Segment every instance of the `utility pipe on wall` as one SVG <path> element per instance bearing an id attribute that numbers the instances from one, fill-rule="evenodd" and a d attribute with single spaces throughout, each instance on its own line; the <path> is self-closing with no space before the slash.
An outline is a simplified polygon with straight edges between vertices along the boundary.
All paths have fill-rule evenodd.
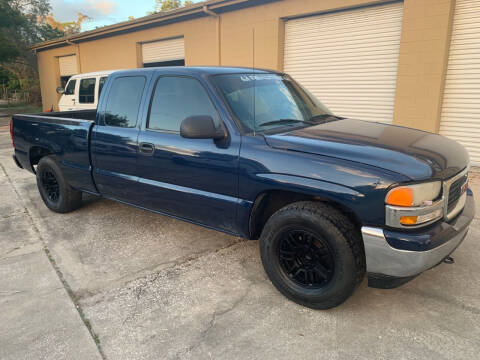
<path id="1" fill-rule="evenodd" d="M 220 67 L 221 63 L 221 19 L 220 15 L 209 9 L 207 5 L 204 5 L 202 9 L 204 13 L 211 16 L 216 18 L 217 22 L 216 23 L 217 45 L 218 53 L 218 64 Z"/>

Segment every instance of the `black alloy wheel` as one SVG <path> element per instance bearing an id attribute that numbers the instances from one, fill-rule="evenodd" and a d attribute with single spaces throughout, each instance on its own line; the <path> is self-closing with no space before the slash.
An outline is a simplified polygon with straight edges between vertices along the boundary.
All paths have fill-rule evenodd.
<path id="1" fill-rule="evenodd" d="M 326 241 L 319 236 L 305 230 L 286 230 L 283 235 L 278 248 L 281 268 L 285 275 L 298 285 L 312 289 L 318 289 L 328 284 L 332 278 L 335 264 L 333 251 Z"/>
<path id="2" fill-rule="evenodd" d="M 60 213 L 66 213 L 77 209 L 82 203 L 82 193 L 79 191 L 72 188 L 65 177 L 62 170 L 59 166 L 54 155 L 48 155 L 41 158 L 36 168 L 36 177 L 38 190 L 46 206 L 52 211 Z"/>
<path id="3" fill-rule="evenodd" d="M 45 191 L 45 193 L 50 201 L 54 203 L 58 202 L 60 195 L 60 191 L 58 182 L 54 174 L 50 171 L 47 170 L 42 173 L 41 180 L 42 186 Z"/>

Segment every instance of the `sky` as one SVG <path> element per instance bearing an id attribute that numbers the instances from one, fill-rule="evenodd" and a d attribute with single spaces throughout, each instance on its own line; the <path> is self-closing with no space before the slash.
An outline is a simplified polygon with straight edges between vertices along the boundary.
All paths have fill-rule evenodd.
<path id="1" fill-rule="evenodd" d="M 78 12 L 89 16 L 92 20 L 82 23 L 82 31 L 90 30 L 107 25 L 109 25 L 128 20 L 129 15 L 137 18 L 147 15 L 147 12 L 154 10 L 155 0 L 50 0 L 53 15 L 56 20 L 62 22 L 73 21 L 77 19 Z M 200 0 L 194 0 L 195 3 Z"/>

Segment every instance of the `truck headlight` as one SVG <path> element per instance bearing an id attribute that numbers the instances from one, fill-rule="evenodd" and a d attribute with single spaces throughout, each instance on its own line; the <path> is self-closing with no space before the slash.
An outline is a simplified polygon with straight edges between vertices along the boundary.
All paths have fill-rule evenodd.
<path id="1" fill-rule="evenodd" d="M 411 185 L 399 186 L 392 189 L 388 192 L 385 199 L 386 207 L 386 225 L 394 227 L 404 228 L 409 227 L 416 227 L 426 225 L 440 219 L 444 213 L 444 201 L 441 196 L 442 184 L 440 181 L 430 182 Z"/>
<path id="2" fill-rule="evenodd" d="M 440 196 L 442 185 L 440 181 L 434 181 L 436 182 L 423 183 L 406 186 L 400 186 L 392 189 L 388 192 L 385 200 L 386 204 L 397 206 L 403 206 L 407 207 L 418 206 L 423 206 L 431 204 L 436 199 Z"/>

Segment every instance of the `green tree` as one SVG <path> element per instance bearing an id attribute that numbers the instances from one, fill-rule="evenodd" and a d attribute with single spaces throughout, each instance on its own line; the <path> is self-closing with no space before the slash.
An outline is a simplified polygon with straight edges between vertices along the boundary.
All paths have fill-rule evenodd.
<path id="1" fill-rule="evenodd" d="M 50 6 L 48 0 L 0 0 L 0 46 L 2 54 L 0 58 L 0 62 L 10 61 L 22 55 L 28 47 L 35 43 L 64 35 L 64 33 L 58 30 L 53 28 L 47 23 L 39 22 L 39 19 L 44 17 L 49 14 Z"/>
<path id="2" fill-rule="evenodd" d="M 48 0 L 0 0 L 0 69 L 9 72 L 9 81 L 7 85 L 10 89 L 19 90 L 27 94 L 24 99 L 30 99 L 34 101 L 39 101 L 39 89 L 36 57 L 30 49 L 31 45 L 43 41 L 58 37 L 63 36 L 64 32 L 54 28 L 42 20 L 50 12 L 50 5 Z"/>

